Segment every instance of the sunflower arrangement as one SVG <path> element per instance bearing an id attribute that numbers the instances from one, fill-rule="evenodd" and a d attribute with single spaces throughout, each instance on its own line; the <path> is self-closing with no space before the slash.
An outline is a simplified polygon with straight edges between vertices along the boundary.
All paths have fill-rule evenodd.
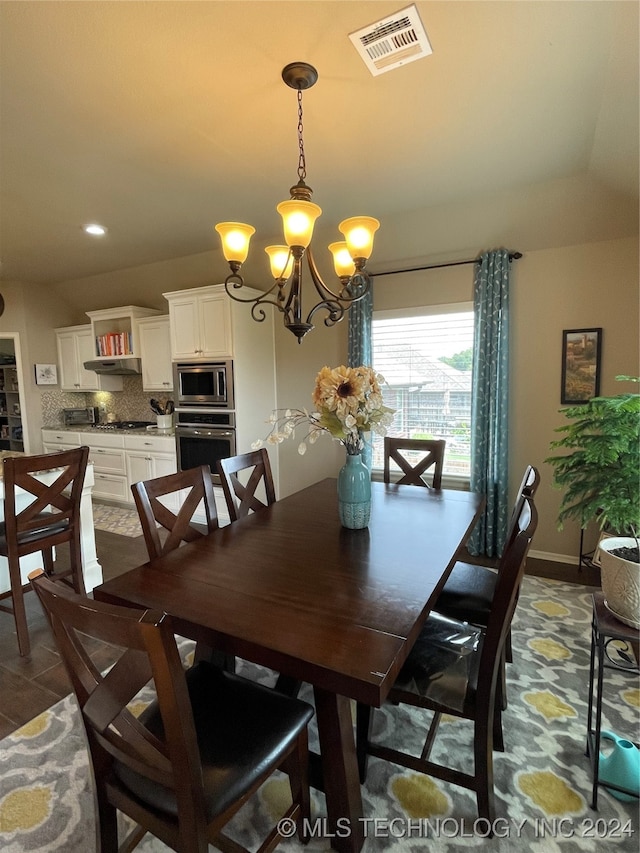
<path id="1" fill-rule="evenodd" d="M 383 436 L 393 419 L 394 410 L 385 406 L 381 389 L 385 379 L 372 368 L 364 366 L 331 368 L 324 366 L 317 375 L 312 396 L 315 411 L 309 412 L 305 409 L 275 409 L 268 420 L 272 427 L 265 440 L 268 444 L 277 444 L 295 435 L 297 427 L 304 425 L 307 432 L 297 451 L 302 455 L 307 451 L 307 443 L 314 444 L 322 434 L 329 434 L 343 445 L 349 455 L 360 454 L 364 446 L 364 434 L 372 431 Z M 262 446 L 264 440 L 257 440 L 251 448 L 256 449 Z"/>

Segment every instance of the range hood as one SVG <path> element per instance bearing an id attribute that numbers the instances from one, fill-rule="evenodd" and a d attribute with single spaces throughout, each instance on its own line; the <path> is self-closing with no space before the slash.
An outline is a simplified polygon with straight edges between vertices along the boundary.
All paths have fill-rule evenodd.
<path id="1" fill-rule="evenodd" d="M 92 360 L 84 363 L 84 368 L 95 373 L 105 375 L 130 375 L 141 374 L 141 361 L 138 357 L 137 358 L 105 359 Z"/>

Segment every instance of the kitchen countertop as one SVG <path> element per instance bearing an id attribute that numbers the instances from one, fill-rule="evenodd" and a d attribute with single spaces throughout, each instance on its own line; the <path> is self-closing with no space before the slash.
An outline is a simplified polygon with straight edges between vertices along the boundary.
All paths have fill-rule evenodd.
<path id="1" fill-rule="evenodd" d="M 90 425 L 73 425 L 69 426 L 56 424 L 54 425 L 43 425 L 41 429 L 48 430 L 81 433 L 87 433 L 97 435 L 132 435 L 141 435 L 169 437 L 174 436 L 174 429 L 165 430 L 161 430 L 154 426 L 152 429 L 145 428 L 125 429 L 103 429 L 94 427 Z"/>

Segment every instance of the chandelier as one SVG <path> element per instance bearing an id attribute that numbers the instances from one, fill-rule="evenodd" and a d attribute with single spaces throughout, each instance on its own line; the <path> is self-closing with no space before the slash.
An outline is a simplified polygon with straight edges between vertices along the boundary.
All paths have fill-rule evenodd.
<path id="1" fill-rule="evenodd" d="M 256 231 L 251 225 L 234 222 L 219 222 L 215 227 L 221 238 L 223 253 L 232 273 L 225 280 L 226 293 L 236 301 L 252 304 L 251 313 L 254 320 L 261 322 L 267 317 L 262 305 L 273 304 L 284 316 L 284 325 L 302 342 L 303 337 L 314 328 L 312 320 L 319 311 L 326 312 L 325 325 L 332 326 L 341 321 L 350 306 L 365 296 L 372 284 L 364 266 L 372 251 L 374 234 L 380 223 L 374 218 L 366 216 L 351 217 L 341 222 L 338 227 L 345 241 L 331 243 L 329 247 L 340 286 L 335 292 L 324 283 L 314 261 L 310 245 L 315 221 L 322 212 L 320 207 L 311 201 L 312 189 L 305 184 L 306 168 L 303 134 L 302 92 L 314 85 L 318 77 L 316 69 L 307 63 L 297 62 L 287 65 L 282 72 L 282 78 L 289 87 L 297 90 L 298 110 L 298 144 L 299 148 L 298 181 L 290 190 L 290 199 L 279 203 L 275 209 L 282 215 L 285 245 L 266 247 L 274 283 L 269 290 L 256 297 L 244 298 L 236 293 L 245 285 L 240 269 L 248 254 L 250 238 Z M 307 262 L 311 279 L 320 300 L 304 315 L 302 304 L 302 263 L 304 257 Z"/>

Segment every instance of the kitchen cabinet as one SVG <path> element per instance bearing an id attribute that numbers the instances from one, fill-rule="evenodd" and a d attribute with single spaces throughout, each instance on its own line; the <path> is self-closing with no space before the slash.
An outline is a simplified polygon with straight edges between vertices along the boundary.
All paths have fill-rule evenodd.
<path id="1" fill-rule="evenodd" d="M 95 359 L 93 340 L 93 334 L 91 324 L 55 329 L 60 373 L 60 388 L 64 391 L 86 392 L 103 391 L 121 391 L 123 387 L 122 376 L 112 376 L 100 375 L 84 369 L 84 362 Z"/>
<path id="2" fill-rule="evenodd" d="M 233 356 L 233 332 L 230 300 L 222 284 L 209 287 L 205 287 L 163 294 L 168 301 L 169 307 L 171 342 L 171 352 L 173 360 L 186 360 L 227 358 Z"/>
<path id="3" fill-rule="evenodd" d="M 89 461 L 93 463 L 95 480 L 92 497 L 122 504 L 134 504 L 130 487 L 132 483 L 173 473 L 177 471 L 175 441 L 173 436 L 161 436 L 152 432 L 145 434 L 122 431 L 112 432 L 95 430 L 75 431 L 42 429 L 43 452 L 55 452 L 86 444 L 90 449 Z M 167 506 L 176 512 L 180 502 L 176 500 L 175 505 L 167 501 Z"/>
<path id="4" fill-rule="evenodd" d="M 162 315 L 157 317 L 144 318 L 137 321 L 142 368 L 142 381 L 143 391 L 163 392 L 170 395 L 173 391 L 173 385 L 169 315 Z"/>
<path id="5" fill-rule="evenodd" d="M 67 431 L 65 430 L 56 430 L 42 429 L 42 437 L 44 453 L 50 453 L 57 452 L 80 446 L 87 443 L 81 439 L 81 433 Z"/>
<path id="6" fill-rule="evenodd" d="M 175 441 L 173 437 L 164 437 L 133 435 L 125 435 L 125 441 L 127 472 L 129 487 L 134 483 L 172 474 L 177 472 Z M 166 497 L 161 500 L 171 511 L 177 512 L 181 502 L 180 497 L 177 493 Z"/>
<path id="7" fill-rule="evenodd" d="M 138 306 L 124 306 L 119 308 L 104 309 L 86 313 L 91 322 L 92 336 L 92 359 L 135 358 L 140 358 L 140 346 L 138 328 L 138 320 L 145 317 L 157 315 L 162 313 L 156 309 L 151 309 Z"/>
<path id="8" fill-rule="evenodd" d="M 124 502 L 129 502 L 131 498 L 128 486 L 127 477 L 126 460 L 124 446 L 124 436 L 105 433 L 80 433 L 81 443 L 90 447 L 89 460 L 94 466 L 95 483 L 93 493 L 94 498 Z"/>

